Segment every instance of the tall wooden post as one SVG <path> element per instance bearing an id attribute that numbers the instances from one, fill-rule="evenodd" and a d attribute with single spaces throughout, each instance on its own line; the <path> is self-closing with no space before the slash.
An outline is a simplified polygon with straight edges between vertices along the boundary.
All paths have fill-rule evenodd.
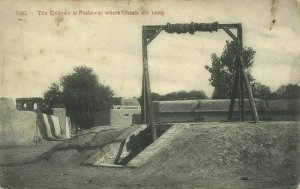
<path id="1" fill-rule="evenodd" d="M 146 113 L 147 115 L 146 108 L 145 93 L 145 85 L 144 68 L 143 66 L 142 77 L 142 86 L 141 101 L 141 122 L 142 124 L 146 124 L 147 122 L 146 117 L 147 119 Z"/>
<path id="2" fill-rule="evenodd" d="M 153 141 L 157 139 L 157 135 L 156 130 L 154 113 L 152 100 L 151 95 L 150 83 L 148 66 L 147 47 L 147 31 L 145 27 L 146 26 L 143 26 L 142 35 L 142 46 L 143 66 L 143 93 L 142 91 L 143 99 L 143 107 L 144 123 L 147 124 L 151 124 L 152 133 L 152 137 Z"/>
<path id="3" fill-rule="evenodd" d="M 244 81 L 243 76 L 243 72 L 241 64 L 240 63 L 239 70 L 239 102 L 239 115 L 240 121 L 244 121 L 245 120 L 244 115 L 245 115 L 244 106 L 244 88 L 243 83 Z M 243 44 L 242 27 L 240 23 L 239 26 L 237 28 L 237 38 L 238 38 L 240 42 L 239 46 L 240 45 L 241 52 L 243 52 Z"/>

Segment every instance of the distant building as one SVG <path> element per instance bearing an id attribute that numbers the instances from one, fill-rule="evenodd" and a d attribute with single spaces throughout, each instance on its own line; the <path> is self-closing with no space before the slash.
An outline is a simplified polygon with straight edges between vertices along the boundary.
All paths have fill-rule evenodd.
<path id="1" fill-rule="evenodd" d="M 31 97 L 29 98 L 16 98 L 16 106 L 17 110 L 22 111 L 37 111 L 41 110 L 43 99 L 40 97 Z"/>
<path id="2" fill-rule="evenodd" d="M 126 126 L 139 123 L 140 121 L 141 107 L 139 103 L 137 98 L 126 98 L 120 97 L 115 100 L 114 104 L 112 109 L 103 111 L 96 112 L 95 117 L 95 126 L 102 126 L 106 125 L 119 126 Z"/>
<path id="3" fill-rule="evenodd" d="M 4 98 L 0 98 L 0 137 L 1 135 L 0 145 L 30 144 L 34 144 L 43 140 L 63 140 L 71 137 L 70 132 L 71 125 L 69 117 L 65 117 L 65 112 L 63 108 L 58 108 L 54 110 L 55 115 L 44 114 L 39 111 L 40 103 L 39 98 L 19 98 L 16 100 L 17 104 L 15 105 L 13 98 L 6 98 L 2 97 Z"/>
<path id="4" fill-rule="evenodd" d="M 198 100 L 185 100 L 163 101 L 154 101 L 153 105 L 156 123 L 168 123 L 191 122 L 213 122 L 226 121 L 227 119 L 230 101 L 229 99 L 219 99 L 215 100 L 209 99 L 202 99 Z M 120 98 L 118 102 L 113 106 L 114 108 L 106 111 L 98 112 L 97 111 L 95 120 L 96 126 L 105 125 L 127 126 L 133 124 L 140 124 L 141 108 L 137 99 L 135 98 Z M 261 121 L 300 121 L 300 100 L 294 99 L 263 100 L 262 100 L 255 98 L 255 102 L 258 114 Z M 245 121 L 252 121 L 253 117 L 250 105 L 248 99 L 245 99 Z M 233 114 L 233 121 L 239 121 L 238 101 L 237 99 L 236 101 Z"/>
<path id="5" fill-rule="evenodd" d="M 230 101 L 229 99 L 218 99 L 214 100 L 210 99 L 204 100 L 186 100 L 164 101 L 154 101 L 154 110 L 156 121 L 156 123 L 193 122 L 213 122 L 226 121 L 227 119 Z M 300 121 L 300 100 L 293 99 L 275 100 L 265 100 L 255 99 L 255 102 L 258 114 L 261 121 Z M 253 121 L 253 116 L 248 99 L 245 99 L 245 121 Z M 234 121 L 239 121 L 238 101 L 237 99 L 234 107 L 233 118 Z"/>
<path id="6" fill-rule="evenodd" d="M 141 109 L 141 107 L 139 103 L 137 98 L 136 97 L 130 98 L 129 98 L 120 97 L 115 100 L 115 104 L 113 105 L 113 109 Z"/>

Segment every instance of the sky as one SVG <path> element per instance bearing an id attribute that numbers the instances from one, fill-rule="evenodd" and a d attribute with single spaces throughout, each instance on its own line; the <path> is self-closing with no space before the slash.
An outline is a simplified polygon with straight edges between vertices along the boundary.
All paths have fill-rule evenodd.
<path id="1" fill-rule="evenodd" d="M 253 48 L 256 52 L 252 74 L 257 81 L 269 86 L 273 92 L 282 84 L 295 83 L 300 84 L 300 4 L 298 0 L 218 0 L 210 1 L 206 0 L 174 1 L 49 1 L 11 1 L 1 0 L 0 5 L 0 25 L 0 97 L 37 97 L 42 96 L 52 82 L 58 82 L 61 76 L 72 73 L 74 67 L 82 65 L 92 67 L 102 83 L 110 86 L 117 96 L 129 97 L 140 96 L 141 92 L 142 70 L 142 53 L 141 34 L 143 25 L 162 25 L 168 23 L 184 23 L 197 22 L 210 23 L 216 21 L 220 23 L 242 23 L 244 46 Z M 204 90 L 209 97 L 214 89 L 209 84 L 210 73 L 203 67 L 211 64 L 211 53 L 221 54 L 226 41 L 231 39 L 223 30 L 216 32 L 198 32 L 193 35 L 187 34 L 170 34 L 163 32 L 156 37 L 148 47 L 148 52 L 151 87 L 152 92 L 157 92 L 161 94 L 181 90 Z M 85 11 L 102 11 L 102 15 L 73 15 L 73 12 L 80 10 Z M 128 11 L 135 12 L 148 11 L 150 15 L 122 15 L 122 11 Z M 49 13 L 58 11 L 63 12 L 70 12 L 70 15 L 53 15 Z M 105 11 L 119 11 L 121 15 L 106 15 Z M 38 11 L 47 12 L 47 15 L 39 15 Z M 26 15 L 22 16 L 18 11 L 26 11 Z M 152 12 L 163 12 L 163 15 L 159 14 L 152 14 Z M 273 20 L 277 21 L 272 25 Z"/>

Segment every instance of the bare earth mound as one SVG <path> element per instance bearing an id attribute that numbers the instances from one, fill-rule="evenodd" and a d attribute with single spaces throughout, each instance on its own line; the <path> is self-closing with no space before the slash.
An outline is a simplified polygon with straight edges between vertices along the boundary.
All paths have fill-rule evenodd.
<path id="1" fill-rule="evenodd" d="M 185 187 L 209 186 L 230 188 L 272 188 L 297 185 L 297 168 L 299 168 L 297 151 L 299 135 L 299 123 L 293 122 L 270 122 L 255 124 L 244 123 L 242 124 L 238 123 L 234 124 L 230 123 L 210 123 L 196 124 L 192 125 L 174 139 L 172 143 L 159 154 L 149 162 L 145 175 L 148 181 L 152 180 L 155 184 L 155 180 L 163 178 L 164 183 L 180 186 Z"/>
<path id="2" fill-rule="evenodd" d="M 72 139 L 59 146 L 40 161 L 26 165 L 14 167 L 0 167 L 0 186 L 7 188 L 297 188 L 299 173 L 299 153 L 298 149 L 299 143 L 299 122 L 263 122 L 258 124 L 244 123 L 203 123 L 191 124 L 175 137 L 172 142 L 155 155 L 143 166 L 136 169 L 122 168 L 92 167 L 81 165 L 96 149 L 109 142 L 123 132 L 121 129 L 116 131 L 97 131 L 88 133 L 80 137 Z"/>

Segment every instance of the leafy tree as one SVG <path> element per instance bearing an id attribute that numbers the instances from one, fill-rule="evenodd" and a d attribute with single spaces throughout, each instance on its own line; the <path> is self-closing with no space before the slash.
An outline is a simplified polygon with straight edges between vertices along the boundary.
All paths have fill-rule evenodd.
<path id="1" fill-rule="evenodd" d="M 157 101 L 158 101 L 162 100 L 162 96 L 159 94 L 154 92 L 152 93 L 151 94 L 152 100 Z"/>
<path id="2" fill-rule="evenodd" d="M 290 99 L 299 99 L 300 97 L 300 86 L 299 86 L 296 84 L 289 84 L 286 86 L 285 93 L 285 98 Z"/>
<path id="3" fill-rule="evenodd" d="M 206 99 L 208 98 L 205 93 L 205 92 L 201 90 L 199 91 L 193 90 L 188 92 L 186 91 L 182 91 L 172 92 L 165 95 L 160 95 L 157 93 L 152 93 L 152 99 L 157 101 L 162 100 L 184 100 L 201 99 Z"/>
<path id="4" fill-rule="evenodd" d="M 270 87 L 269 87 L 258 82 L 252 82 L 251 85 L 252 90 L 254 98 L 260 98 L 266 100 L 270 99 L 271 95 L 271 92 Z"/>
<path id="5" fill-rule="evenodd" d="M 74 72 L 70 74 L 60 77 L 60 86 L 54 83 L 44 95 L 44 100 L 49 104 L 49 108 L 54 103 L 61 102 L 65 105 L 67 114 L 71 119 L 77 131 L 78 127 L 86 129 L 94 126 L 94 115 L 96 111 L 104 110 L 111 108 L 113 100 L 113 92 L 109 86 L 106 86 L 98 82 L 98 76 L 94 73 L 92 68 L 89 68 L 85 66 L 74 67 Z M 62 90 L 59 89 L 61 86 Z"/>
<path id="6" fill-rule="evenodd" d="M 52 108 L 57 104 L 61 104 L 62 102 L 62 92 L 61 92 L 59 84 L 54 82 L 51 85 L 48 89 L 44 94 L 44 98 L 42 106 L 42 110 L 43 112 L 48 114 L 52 114 Z"/>
<path id="7" fill-rule="evenodd" d="M 300 86 L 296 84 L 290 84 L 292 83 L 285 85 L 281 85 L 275 92 L 271 94 L 271 98 L 274 99 L 300 99 Z"/>
<path id="8" fill-rule="evenodd" d="M 286 85 L 281 85 L 275 92 L 277 98 L 282 99 L 286 97 Z"/>
<path id="9" fill-rule="evenodd" d="M 235 70 L 235 66 L 233 62 L 234 58 L 236 54 L 235 50 L 236 48 L 234 42 L 232 42 L 227 41 L 222 54 L 219 58 L 214 52 L 211 56 L 212 64 L 212 66 L 210 67 L 206 65 L 205 67 L 211 74 L 211 76 L 209 80 L 210 84 L 214 87 L 214 92 L 213 90 L 212 98 L 220 99 L 230 98 L 232 88 L 233 84 L 233 79 Z M 250 81 L 254 80 L 250 73 L 250 70 L 253 64 L 254 60 L 255 51 L 250 47 L 248 48 L 244 48 L 242 52 L 242 55 L 244 59 L 245 63 L 245 67 L 248 69 L 249 81 Z"/>
<path id="10" fill-rule="evenodd" d="M 212 66 L 210 67 L 206 65 L 205 68 L 212 74 L 209 80 L 210 84 L 214 87 L 214 90 L 212 96 L 213 99 L 227 99 L 231 97 L 232 90 L 235 71 L 235 64 L 233 63 L 236 53 L 236 46 L 234 42 L 227 41 L 222 54 L 219 58 L 214 52 L 211 56 Z M 255 82 L 255 80 L 251 74 L 251 70 L 253 66 L 254 60 L 254 56 L 256 52 L 250 47 L 246 47 L 248 48 L 243 48 L 242 53 L 246 70 L 248 74 L 248 78 L 254 94 L 254 97 L 259 98 L 268 98 L 270 94 L 270 90 L 268 86 L 258 83 L 260 82 Z M 247 93 L 246 96 L 247 98 Z"/>

